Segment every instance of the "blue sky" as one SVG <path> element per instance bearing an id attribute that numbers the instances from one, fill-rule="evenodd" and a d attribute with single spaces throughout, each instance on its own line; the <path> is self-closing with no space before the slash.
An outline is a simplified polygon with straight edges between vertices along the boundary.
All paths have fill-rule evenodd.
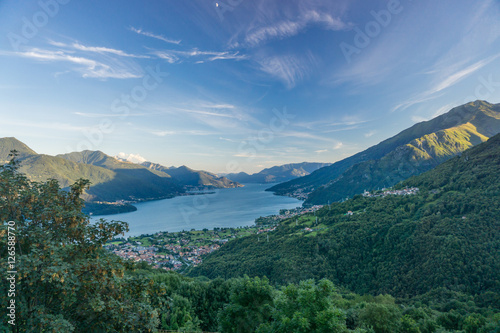
<path id="1" fill-rule="evenodd" d="M 0 136 L 15 136 L 40 153 L 55 154 L 85 149 L 100 150 L 111 155 L 122 153 L 167 165 L 183 165 L 215 172 L 258 171 L 263 168 L 286 163 L 308 161 L 333 162 L 358 152 L 391 136 L 419 121 L 430 119 L 470 100 L 483 99 L 496 103 L 500 102 L 500 1 L 480 1 L 432 0 L 344 1 L 227 0 L 223 1 L 41 0 L 41 1 L 0 1 Z"/>

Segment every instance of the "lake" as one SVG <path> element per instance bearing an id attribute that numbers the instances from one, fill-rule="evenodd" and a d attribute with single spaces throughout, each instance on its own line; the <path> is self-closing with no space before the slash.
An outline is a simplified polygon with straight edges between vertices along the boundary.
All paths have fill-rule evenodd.
<path id="1" fill-rule="evenodd" d="M 145 202 L 134 204 L 138 211 L 126 213 L 102 216 L 94 216 L 92 220 L 103 218 L 110 220 L 118 220 L 128 222 L 130 231 L 125 236 L 134 236 L 142 234 L 150 234 L 162 231 L 172 232 L 195 229 L 200 230 L 204 228 L 211 229 L 218 227 L 236 227 L 253 225 L 257 217 L 278 214 L 279 210 L 294 208 L 302 205 L 302 201 L 293 198 L 275 195 L 271 192 L 266 192 L 265 189 L 270 188 L 274 184 L 244 184 L 244 187 L 215 190 L 213 194 L 182 196 L 169 199 Z"/>

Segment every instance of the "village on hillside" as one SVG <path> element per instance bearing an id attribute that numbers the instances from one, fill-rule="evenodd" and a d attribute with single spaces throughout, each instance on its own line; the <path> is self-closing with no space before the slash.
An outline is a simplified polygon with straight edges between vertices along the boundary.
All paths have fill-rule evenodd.
<path id="1" fill-rule="evenodd" d="M 200 264 L 203 256 L 219 249 L 222 245 L 230 240 L 254 234 L 261 234 L 274 231 L 281 221 L 306 214 L 314 214 L 324 205 L 316 205 L 308 208 L 300 207 L 280 210 L 279 214 L 256 218 L 254 226 L 231 228 L 220 228 L 174 232 L 161 232 L 151 235 L 143 235 L 126 239 L 116 239 L 104 246 L 121 258 L 138 262 L 144 261 L 156 268 L 161 268 L 167 270 L 183 270 L 191 266 L 196 266 Z M 366 197 L 384 197 L 388 195 L 412 195 L 418 193 L 418 188 L 413 187 L 398 190 L 390 189 L 384 189 L 372 192 L 365 191 L 362 195 Z M 313 229 L 312 226 L 304 228 L 305 232 L 319 231 L 325 228 Z M 345 215 L 353 215 L 353 212 L 349 211 Z M 317 219 L 315 224 L 319 223 Z"/>

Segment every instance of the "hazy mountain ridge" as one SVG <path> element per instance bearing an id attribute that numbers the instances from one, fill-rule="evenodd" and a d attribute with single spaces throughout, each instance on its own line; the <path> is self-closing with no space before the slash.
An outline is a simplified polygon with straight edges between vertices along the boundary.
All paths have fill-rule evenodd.
<path id="1" fill-rule="evenodd" d="M 361 192 L 365 189 L 370 190 L 380 187 L 393 185 L 399 181 L 428 170 L 451 157 L 472 146 L 500 132 L 500 104 L 495 105 L 484 101 L 476 101 L 454 108 L 448 112 L 428 121 L 419 123 L 382 142 L 348 158 L 335 163 L 330 166 L 319 169 L 310 175 L 277 185 L 269 189 L 277 194 L 295 196 L 309 193 L 309 200 L 304 204 L 323 204 L 329 201 L 335 201 Z"/>
<path id="2" fill-rule="evenodd" d="M 241 187 L 242 185 L 225 177 L 220 177 L 213 173 L 205 171 L 194 170 L 186 166 L 181 166 L 177 168 L 173 167 L 168 167 L 155 163 L 147 161 L 140 164 L 151 170 L 162 172 L 170 176 L 180 184 L 189 188 L 198 188 L 202 187 L 209 188 L 228 188 Z"/>
<path id="3" fill-rule="evenodd" d="M 250 174 L 244 172 L 225 174 L 226 177 L 232 180 L 242 183 L 271 183 L 282 182 L 308 175 L 320 168 L 330 165 L 330 163 L 308 162 L 303 162 L 301 163 L 292 163 L 264 169 L 258 173 Z"/>

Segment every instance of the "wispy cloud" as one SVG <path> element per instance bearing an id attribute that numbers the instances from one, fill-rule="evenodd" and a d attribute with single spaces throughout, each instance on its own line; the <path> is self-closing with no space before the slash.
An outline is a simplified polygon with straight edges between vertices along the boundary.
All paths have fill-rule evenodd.
<path id="1" fill-rule="evenodd" d="M 419 122 L 427 121 L 428 119 L 424 117 L 416 115 L 413 115 L 411 118 L 412 121 L 416 123 L 421 123 Z"/>
<path id="2" fill-rule="evenodd" d="M 232 114 L 216 112 L 212 111 L 200 110 L 190 109 L 176 108 L 177 110 L 182 111 L 188 113 L 198 114 L 200 115 L 211 116 L 229 118 L 238 118 L 236 115 Z"/>
<path id="3" fill-rule="evenodd" d="M 53 46 L 70 49 L 86 52 L 90 52 L 102 54 L 106 53 L 124 57 L 141 58 L 150 58 L 150 56 L 144 55 L 138 55 L 126 53 L 125 51 L 106 47 L 94 46 L 87 46 L 77 42 L 70 44 L 49 40 L 49 44 Z"/>
<path id="4" fill-rule="evenodd" d="M 172 64 L 178 61 L 179 59 L 178 57 L 173 54 L 168 52 L 158 51 L 154 51 L 153 54 L 159 58 L 165 60 L 169 63 Z"/>
<path id="5" fill-rule="evenodd" d="M 87 46 L 77 43 L 73 43 L 71 46 L 75 49 L 82 51 L 90 52 L 103 53 L 107 53 L 114 54 L 120 56 L 126 57 L 143 58 L 151 58 L 148 56 L 144 55 L 140 55 L 130 54 L 120 50 L 104 47 L 97 47 Z"/>
<path id="6" fill-rule="evenodd" d="M 263 43 L 269 40 L 288 38 L 296 35 L 306 28 L 309 24 L 318 24 L 329 30 L 340 30 L 345 29 L 349 26 L 339 18 L 334 17 L 329 14 L 320 12 L 313 10 L 304 12 L 297 20 L 284 20 L 274 24 L 249 30 L 244 38 L 244 46 L 248 46 L 253 47 Z M 234 43 L 233 47 L 239 46 L 239 43 Z"/>
<path id="7" fill-rule="evenodd" d="M 0 50 L 0 56 L 6 56 L 21 57 L 39 61 L 52 62 L 63 62 L 79 65 L 71 70 L 81 73 L 82 77 L 87 78 L 91 78 L 106 79 L 111 78 L 120 79 L 139 78 L 144 75 L 137 70 L 132 70 L 127 66 L 125 66 L 116 61 L 110 61 L 110 64 L 109 64 L 86 57 L 79 56 L 69 52 L 60 50 L 46 50 L 37 48 L 33 48 L 26 51 L 19 52 L 3 51 Z M 59 75 L 67 71 L 57 72 L 56 75 Z"/>
<path id="8" fill-rule="evenodd" d="M 176 40 L 165 37 L 162 35 L 156 34 L 149 32 L 143 30 L 139 28 L 130 27 L 130 30 L 140 35 L 142 35 L 160 40 L 166 42 L 166 43 L 177 44 L 177 45 L 181 43 L 181 40 Z"/>
<path id="9" fill-rule="evenodd" d="M 429 94 L 433 94 L 440 91 L 452 86 L 456 84 L 466 77 L 473 73 L 482 68 L 496 59 L 500 56 L 500 54 L 498 54 L 479 61 L 451 75 L 447 77 L 437 84 L 426 93 Z"/>
<path id="10" fill-rule="evenodd" d="M 341 149 L 344 145 L 342 142 L 338 142 L 333 148 L 335 150 Z"/>
<path id="11" fill-rule="evenodd" d="M 235 107 L 234 105 L 228 104 L 214 104 L 204 103 L 206 104 L 201 104 L 200 106 L 205 108 L 218 109 L 234 109 Z"/>
<path id="12" fill-rule="evenodd" d="M 373 130 L 371 130 L 364 134 L 365 137 L 367 138 L 371 137 L 377 133 L 377 131 Z"/>
<path id="13" fill-rule="evenodd" d="M 149 130 L 149 133 L 158 136 L 162 137 L 174 135 L 184 135 L 197 136 L 218 135 L 218 133 L 209 131 L 195 130 L 178 130 L 172 131 L 174 130 Z"/>
<path id="14" fill-rule="evenodd" d="M 305 57 L 299 57 L 289 54 L 285 55 L 265 57 L 257 61 L 258 62 L 260 70 L 283 82 L 287 88 L 291 89 L 299 82 L 307 78 L 316 66 L 317 62 L 312 54 L 308 53 Z"/>
<path id="15" fill-rule="evenodd" d="M 94 113 L 78 112 L 74 112 L 74 114 L 82 117 L 91 118 L 100 118 L 107 117 L 105 118 L 112 117 L 123 117 L 123 114 L 116 114 L 109 113 L 111 114 Z M 128 112 L 127 117 L 134 116 L 142 116 L 147 115 L 144 113 L 137 113 L 133 114 Z"/>
<path id="16" fill-rule="evenodd" d="M 286 131 L 280 132 L 276 134 L 277 136 L 286 137 L 290 137 L 302 139 L 308 139 L 320 141 L 332 142 L 336 142 L 336 140 L 326 136 L 322 136 L 311 133 L 310 132 L 300 131 L 288 130 L 290 131 Z"/>
<path id="17" fill-rule="evenodd" d="M 430 70 L 430 72 L 436 76 L 436 83 L 429 89 L 419 94 L 414 97 L 395 106 L 392 111 L 400 110 L 398 109 L 404 110 L 411 106 L 440 97 L 445 89 L 452 87 L 464 79 L 500 57 L 500 54 L 494 55 L 476 62 L 462 69 L 456 69 L 460 64 L 453 64 L 443 68 Z"/>
<path id="18" fill-rule="evenodd" d="M 130 72 L 125 68 L 121 68 L 117 66 L 113 67 L 95 60 L 83 57 L 75 56 L 71 54 L 68 54 L 63 51 L 59 51 L 43 50 L 34 48 L 28 51 L 22 52 L 11 53 L 11 55 L 15 55 L 27 58 L 29 58 L 41 61 L 64 62 L 80 65 L 76 70 L 82 73 L 82 76 L 86 78 L 97 78 L 104 79 L 111 78 L 122 79 L 137 78 L 142 77 L 142 74 Z"/>
<path id="19" fill-rule="evenodd" d="M 162 50 L 160 51 L 156 50 L 151 53 L 159 58 L 166 60 L 170 63 L 175 63 L 183 59 L 195 58 L 196 63 L 203 63 L 208 61 L 225 60 L 243 60 L 249 58 L 245 55 L 243 55 L 238 52 L 220 51 L 203 51 L 196 48 L 187 51 L 179 50 Z"/>

